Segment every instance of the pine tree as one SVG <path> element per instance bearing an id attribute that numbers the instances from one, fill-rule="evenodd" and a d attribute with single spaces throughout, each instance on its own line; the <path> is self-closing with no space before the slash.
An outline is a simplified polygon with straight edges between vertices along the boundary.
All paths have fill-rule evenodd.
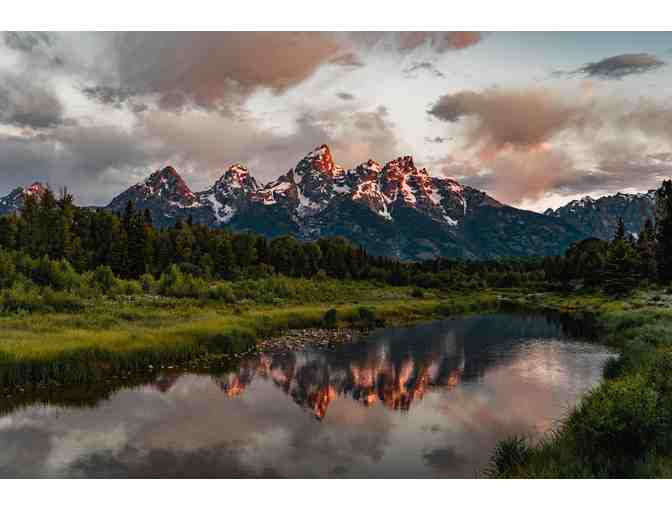
<path id="1" fill-rule="evenodd" d="M 625 240 L 626 236 L 626 234 L 624 222 L 622 217 L 619 217 L 618 220 L 617 226 L 614 238 L 614 241 L 620 241 Z"/>
<path id="2" fill-rule="evenodd" d="M 636 245 L 637 254 L 639 265 L 639 273 L 645 280 L 655 280 L 657 271 L 656 264 L 656 252 L 655 229 L 653 223 L 650 218 L 647 218 L 637 240 Z"/>
<path id="3" fill-rule="evenodd" d="M 656 192 L 656 255 L 657 271 L 659 280 L 664 283 L 668 283 L 672 281 L 672 180 L 665 180 Z"/>
<path id="4" fill-rule="evenodd" d="M 603 284 L 605 292 L 615 295 L 626 295 L 633 291 L 637 286 L 638 282 L 637 276 L 638 262 L 635 251 L 631 244 L 624 239 L 619 239 L 613 241 L 610 245 L 607 256 L 604 274 L 604 282 Z"/>

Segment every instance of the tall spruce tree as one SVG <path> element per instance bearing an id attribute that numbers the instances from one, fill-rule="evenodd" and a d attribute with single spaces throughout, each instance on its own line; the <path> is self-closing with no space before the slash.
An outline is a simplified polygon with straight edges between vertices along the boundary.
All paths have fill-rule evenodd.
<path id="1" fill-rule="evenodd" d="M 672 281 L 672 180 L 665 180 L 656 192 L 656 255 L 657 271 L 659 280 L 664 283 L 668 283 Z"/>
<path id="2" fill-rule="evenodd" d="M 657 274 L 656 259 L 656 248 L 655 229 L 651 219 L 647 218 L 636 242 L 636 247 L 639 265 L 639 273 L 641 277 L 649 281 L 655 280 Z"/>

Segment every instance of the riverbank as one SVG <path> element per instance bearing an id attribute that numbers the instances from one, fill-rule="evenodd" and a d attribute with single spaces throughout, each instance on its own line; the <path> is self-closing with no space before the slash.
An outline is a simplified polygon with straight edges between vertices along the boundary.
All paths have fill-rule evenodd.
<path id="1" fill-rule="evenodd" d="M 404 324 L 497 306 L 498 295 L 493 292 L 484 292 L 443 295 L 428 293 L 420 297 L 410 288 L 362 286 L 342 292 L 336 301 L 329 295 L 321 302 L 317 297 L 310 306 L 290 301 L 273 306 L 248 302 L 234 305 L 213 300 L 205 301 L 147 296 L 137 296 L 98 300 L 77 313 L 49 313 L 11 314 L 0 317 L 0 385 L 6 392 L 35 390 L 55 385 L 92 383 L 119 374 L 146 370 L 150 367 L 203 360 L 235 357 L 256 349 L 258 339 L 274 337 L 289 330 L 305 328 L 369 328 L 374 326 Z"/>
<path id="2" fill-rule="evenodd" d="M 604 367 L 604 382 L 583 398 L 558 428 L 540 442 L 533 444 L 525 437 L 514 437 L 500 443 L 485 474 L 494 477 L 530 478 L 647 477 L 672 477 L 672 295 L 660 290 L 638 292 L 630 298 L 618 300 L 595 294 L 564 296 L 556 294 L 539 294 L 515 297 L 508 300 L 513 305 L 542 310 L 554 310 L 575 314 L 590 314 L 595 320 L 597 339 L 618 349 L 622 354 Z"/>

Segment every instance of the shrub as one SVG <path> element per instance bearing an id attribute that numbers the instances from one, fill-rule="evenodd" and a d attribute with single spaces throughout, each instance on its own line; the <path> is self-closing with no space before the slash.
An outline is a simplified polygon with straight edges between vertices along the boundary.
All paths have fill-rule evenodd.
<path id="1" fill-rule="evenodd" d="M 229 284 L 222 283 L 218 283 L 208 287 L 207 292 L 207 297 L 210 299 L 222 301 L 229 303 L 233 303 L 236 302 L 236 297 L 233 290 Z"/>
<path id="2" fill-rule="evenodd" d="M 9 288 L 14 284 L 17 273 L 16 270 L 16 266 L 13 259 L 11 255 L 3 250 L 0 250 L 0 288 Z"/>
<path id="3" fill-rule="evenodd" d="M 139 277 L 139 282 L 143 291 L 148 294 L 155 292 L 156 282 L 155 278 L 151 274 L 145 273 Z"/>
<path id="4" fill-rule="evenodd" d="M 510 476 L 514 474 L 519 467 L 526 463 L 530 456 L 531 450 L 526 440 L 522 437 L 515 436 L 499 442 L 496 447 L 491 461 L 491 465 L 486 470 L 487 474 L 498 476 Z"/>
<path id="5" fill-rule="evenodd" d="M 626 342 L 621 353 L 618 358 L 612 358 L 605 364 L 604 371 L 605 378 L 614 379 L 636 371 L 653 361 L 655 357 L 655 347 L 648 343 L 638 340 L 631 340 Z"/>
<path id="6" fill-rule="evenodd" d="M 424 298 L 424 294 L 423 290 L 419 288 L 414 288 L 411 293 L 411 297 L 416 298 Z"/>
<path id="7" fill-rule="evenodd" d="M 376 315 L 374 310 L 370 308 L 366 307 L 359 307 L 358 312 L 359 320 L 362 326 L 368 328 L 376 326 Z"/>
<path id="8" fill-rule="evenodd" d="M 108 292 L 114 286 L 116 279 L 112 270 L 109 266 L 98 266 L 94 272 L 96 284 L 105 292 Z"/>
<path id="9" fill-rule="evenodd" d="M 325 314 L 322 321 L 325 328 L 335 328 L 337 324 L 337 310 L 331 307 Z"/>
<path id="10" fill-rule="evenodd" d="M 317 271 L 313 277 L 314 280 L 319 281 L 324 281 L 328 280 L 328 276 L 325 270 L 321 269 Z"/>
<path id="11" fill-rule="evenodd" d="M 659 429 L 658 402 L 659 396 L 655 389 L 651 388 L 642 376 L 632 376 L 625 379 L 607 382 L 591 393 L 582 401 L 567 422 L 567 429 L 576 442 L 576 447 L 580 454 L 598 463 L 602 460 L 606 460 L 607 464 L 638 456 L 644 451 L 652 447 Z"/>
<path id="12" fill-rule="evenodd" d="M 70 293 L 63 291 L 58 291 L 47 288 L 44 289 L 42 298 L 45 306 L 51 308 L 56 311 L 62 312 L 60 311 L 68 312 L 77 311 L 82 308 L 82 302 L 80 298 Z"/>

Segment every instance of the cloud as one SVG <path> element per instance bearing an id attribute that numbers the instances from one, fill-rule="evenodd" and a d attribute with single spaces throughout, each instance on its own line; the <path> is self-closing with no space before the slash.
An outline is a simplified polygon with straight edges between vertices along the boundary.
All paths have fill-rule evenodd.
<path id="1" fill-rule="evenodd" d="M 398 38 L 399 50 L 406 51 L 414 50 L 422 46 L 428 46 L 439 53 L 442 53 L 451 50 L 460 50 L 478 44 L 482 39 L 482 34 L 478 32 L 411 32 L 400 32 Z"/>
<path id="2" fill-rule="evenodd" d="M 453 32 L 409 31 L 396 32 L 392 31 L 382 32 L 384 31 L 368 32 L 352 32 L 344 34 L 349 41 L 356 47 L 366 50 L 372 49 L 405 54 L 421 49 L 425 49 L 438 53 L 444 53 L 448 51 L 461 50 L 476 45 L 482 41 L 484 35 L 480 32 Z"/>
<path id="3" fill-rule="evenodd" d="M 6 46 L 14 50 L 25 52 L 31 52 L 35 49 L 41 47 L 52 47 L 52 40 L 49 34 L 45 32 L 23 32 L 9 31 L 3 33 L 3 41 Z"/>
<path id="4" fill-rule="evenodd" d="M 83 94 L 90 99 L 105 105 L 111 106 L 115 108 L 120 109 L 125 106 L 129 107 L 134 113 L 139 113 L 148 109 L 147 105 L 136 100 L 137 94 L 130 89 L 109 87 L 110 86 L 99 86 L 84 87 L 82 90 Z"/>
<path id="5" fill-rule="evenodd" d="M 201 180 L 194 184 L 195 188 L 207 186 L 225 168 L 234 163 L 244 163 L 262 181 L 274 178 L 292 168 L 308 152 L 314 147 L 325 143 L 330 146 L 337 162 L 346 167 L 352 167 L 372 157 L 393 159 L 398 153 L 400 144 L 386 108 L 381 106 L 372 111 L 359 111 L 346 104 L 341 107 L 324 110 L 305 110 L 297 114 L 290 132 L 280 132 L 262 127 L 256 118 L 236 119 L 225 116 L 211 115 L 197 111 L 179 113 L 164 111 L 150 111 L 143 115 L 142 124 L 146 138 L 165 149 L 164 157 L 180 167 L 201 169 L 193 177 Z"/>
<path id="6" fill-rule="evenodd" d="M 589 118 L 587 106 L 571 104 L 549 89 L 506 90 L 493 88 L 482 92 L 465 91 L 444 95 L 428 110 L 428 114 L 444 122 L 455 123 L 465 119 L 467 122 L 465 135 L 468 147 L 480 146 L 482 158 L 491 156 L 501 150 L 508 148 L 527 150 L 538 146 L 564 130 L 588 122 Z"/>
<path id="7" fill-rule="evenodd" d="M 449 139 L 445 137 L 437 136 L 433 137 L 425 137 L 425 141 L 428 143 L 432 143 L 439 144 L 449 141 Z"/>
<path id="8" fill-rule="evenodd" d="M 338 98 L 344 101 L 350 101 L 355 99 L 355 97 L 353 94 L 345 92 L 338 92 L 336 95 Z"/>
<path id="9" fill-rule="evenodd" d="M 437 77 L 441 78 L 445 78 L 445 76 L 442 72 L 438 70 L 432 62 L 426 61 L 420 62 L 415 62 L 411 64 L 408 68 L 404 69 L 403 73 L 408 77 L 416 77 L 418 72 L 423 71 L 427 72 Z"/>
<path id="10" fill-rule="evenodd" d="M 0 136 L 0 160 L 3 166 L 3 171 L 0 177 L 0 189 L 8 190 L 18 186 L 25 186 L 36 180 L 45 181 L 57 189 L 65 185 L 74 193 L 79 203 L 107 203 L 112 195 L 142 176 L 148 170 L 147 165 L 154 161 L 161 161 L 162 149 L 144 138 L 144 134 L 133 129 L 126 130 L 116 126 L 98 125 L 94 126 L 62 125 L 47 132 L 29 136 Z"/>
<path id="11" fill-rule="evenodd" d="M 646 73 L 663 67 L 666 63 L 650 53 L 637 53 L 635 54 L 622 54 L 606 58 L 596 62 L 589 63 L 569 74 L 583 74 L 590 77 L 604 79 L 621 79 L 626 76 Z"/>
<path id="12" fill-rule="evenodd" d="M 63 123 L 63 107 L 59 99 L 52 90 L 37 84 L 28 75 L 14 76 L 0 75 L 0 123 L 21 127 L 36 128 L 47 128 Z"/>
<path id="13" fill-rule="evenodd" d="M 442 96 L 428 111 L 431 116 L 449 124 L 459 125 L 463 132 L 454 135 L 463 142 L 460 148 L 435 161 L 441 172 L 450 176 L 462 178 L 466 184 L 486 190 L 502 201 L 512 203 L 538 200 L 548 193 L 568 194 L 621 191 L 625 189 L 652 189 L 664 177 L 672 174 L 672 159 L 660 156 L 672 152 L 672 109 L 660 100 L 644 99 L 629 101 L 609 96 L 595 97 L 589 94 L 565 94 L 543 88 L 529 89 L 490 89 L 482 92 L 464 91 Z"/>
<path id="14" fill-rule="evenodd" d="M 322 65 L 330 62 L 341 65 L 352 65 L 354 61 L 347 54 L 348 48 L 343 39 L 329 33 L 307 32 L 219 32 L 137 33 L 117 34 L 113 44 L 118 67 L 118 82 L 131 89 L 146 94 L 159 94 L 159 104 L 168 109 L 179 109 L 190 104 L 209 110 L 222 110 L 262 87 L 280 94 L 309 78 Z"/>
<path id="15" fill-rule="evenodd" d="M 356 68 L 362 67 L 365 65 L 360 56 L 353 52 L 348 52 L 336 56 L 332 58 L 328 61 L 329 63 L 347 68 L 355 69 Z"/>
<path id="16" fill-rule="evenodd" d="M 549 148 L 540 148 L 528 151 L 507 151 L 500 153 L 485 165 L 471 164 L 467 162 L 449 162 L 453 164 L 444 164 L 443 169 L 445 174 L 452 176 L 457 169 L 462 172 L 462 179 L 464 183 L 479 189 L 483 189 L 493 194 L 497 199 L 506 203 L 517 203 L 525 199 L 536 200 L 543 198 L 544 194 L 550 190 L 563 190 L 567 193 L 572 185 L 578 182 L 584 175 L 575 168 L 574 160 L 563 151 Z"/>

